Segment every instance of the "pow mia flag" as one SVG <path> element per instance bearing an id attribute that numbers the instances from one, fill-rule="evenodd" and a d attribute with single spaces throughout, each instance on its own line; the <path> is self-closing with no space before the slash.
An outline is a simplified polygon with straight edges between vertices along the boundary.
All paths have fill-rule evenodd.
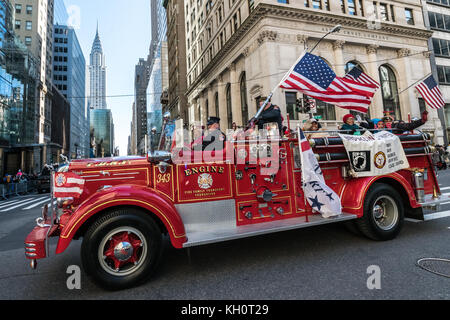
<path id="1" fill-rule="evenodd" d="M 371 171 L 370 152 L 371 151 L 352 151 L 348 153 L 351 161 L 352 166 L 355 172 L 362 172 Z"/>

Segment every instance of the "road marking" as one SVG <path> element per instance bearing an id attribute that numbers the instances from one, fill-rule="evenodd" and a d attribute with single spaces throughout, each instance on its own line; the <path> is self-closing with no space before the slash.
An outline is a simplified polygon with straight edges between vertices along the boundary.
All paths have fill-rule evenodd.
<path id="1" fill-rule="evenodd" d="M 441 192 L 442 190 L 446 190 L 450 189 L 450 187 L 443 187 L 445 188 L 440 188 Z"/>
<path id="2" fill-rule="evenodd" d="M 6 209 L 0 210 L 0 212 L 6 212 L 12 210 L 21 206 L 35 202 L 43 199 L 41 196 L 40 198 L 29 200 L 25 202 L 21 201 L 20 204 L 16 204 L 15 206 L 10 207 Z"/>
<path id="3" fill-rule="evenodd" d="M 35 198 L 28 198 L 24 199 L 20 201 L 16 201 L 14 200 L 8 203 L 8 204 L 2 205 L 1 204 L 0 209 L 3 209 L 7 207 L 21 203 L 23 203 L 29 201 L 33 199 L 37 199 Z M 41 197 L 40 199 L 42 199 Z"/>
<path id="4" fill-rule="evenodd" d="M 444 211 L 431 214 L 426 214 L 424 215 L 425 221 L 432 220 L 440 218 L 449 217 L 450 215 L 450 210 L 446 211 Z"/>
<path id="5" fill-rule="evenodd" d="M 38 202 L 39 203 L 34 204 L 22 209 L 22 210 L 26 210 L 31 209 L 43 203 L 48 201 L 48 198 L 47 198 L 43 200 Z"/>

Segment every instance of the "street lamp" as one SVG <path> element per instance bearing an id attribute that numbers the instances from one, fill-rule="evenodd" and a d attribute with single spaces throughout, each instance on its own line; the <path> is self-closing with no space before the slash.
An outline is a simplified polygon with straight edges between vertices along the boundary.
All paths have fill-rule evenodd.
<path id="1" fill-rule="evenodd" d="M 322 37 L 316 44 L 312 49 L 310 52 L 311 53 L 313 52 L 320 42 L 330 34 L 335 33 L 340 31 L 342 27 L 343 26 L 339 24 L 337 25 L 331 30 Z"/>

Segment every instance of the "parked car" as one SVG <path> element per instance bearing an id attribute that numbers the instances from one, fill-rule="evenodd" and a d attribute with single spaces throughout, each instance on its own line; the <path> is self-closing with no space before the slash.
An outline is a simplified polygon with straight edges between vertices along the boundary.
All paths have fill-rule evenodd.
<path id="1" fill-rule="evenodd" d="M 36 184 L 37 190 L 39 194 L 44 193 L 49 193 L 50 191 L 50 170 L 46 167 L 44 167 L 41 172 L 38 176 L 36 182 Z"/>

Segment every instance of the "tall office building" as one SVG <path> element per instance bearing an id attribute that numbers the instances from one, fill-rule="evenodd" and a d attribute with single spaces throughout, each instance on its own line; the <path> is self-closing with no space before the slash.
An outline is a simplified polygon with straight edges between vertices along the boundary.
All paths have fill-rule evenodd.
<path id="1" fill-rule="evenodd" d="M 168 101 L 167 106 L 164 112 L 169 111 L 174 119 L 178 116 L 188 120 L 187 111 L 187 99 L 185 93 L 187 89 L 187 74 L 186 51 L 186 36 L 185 9 L 184 0 L 164 0 L 163 4 L 166 9 L 167 21 L 167 39 L 168 61 L 168 72 L 169 76 L 168 83 Z"/>
<path id="2" fill-rule="evenodd" d="M 107 109 L 106 98 L 106 69 L 105 56 L 103 52 L 102 46 L 99 35 L 98 25 L 90 56 L 90 63 L 89 67 L 90 79 L 90 88 L 89 103 L 91 109 Z"/>
<path id="3" fill-rule="evenodd" d="M 135 101 L 133 105 L 133 121 L 134 125 L 133 140 L 136 144 L 134 147 L 136 153 L 138 148 L 150 128 L 147 128 L 147 98 L 148 74 L 148 65 L 146 60 L 141 58 L 135 68 Z"/>
<path id="4" fill-rule="evenodd" d="M 36 91 L 38 79 L 37 69 L 38 62 L 25 44 L 20 41 L 14 33 L 14 8 L 8 0 L 0 0 L 0 95 L 1 99 L 0 108 L 0 176 L 4 177 L 5 173 L 14 174 L 19 169 L 27 173 L 40 172 L 40 156 L 43 147 L 37 143 L 37 115 L 35 111 L 36 107 Z"/>
<path id="5" fill-rule="evenodd" d="M 52 92 L 52 55 L 54 0 L 12 0 L 11 2 L 14 6 L 14 12 L 15 16 L 14 29 L 16 34 L 29 48 L 34 55 L 38 62 L 38 66 L 39 82 L 37 86 L 37 96 L 36 111 L 38 115 L 36 135 L 36 140 L 43 146 L 41 154 L 35 154 L 35 158 L 40 158 L 41 165 L 42 164 L 51 162 L 51 112 L 52 100 L 51 96 Z"/>
<path id="6" fill-rule="evenodd" d="M 163 75 L 163 72 L 167 72 L 167 69 L 164 65 L 164 61 L 167 61 L 163 55 L 165 51 L 163 49 L 163 43 L 167 41 L 167 28 L 166 13 L 162 1 L 151 1 L 150 10 L 151 8 L 151 41 L 148 59 L 149 69 L 149 82 L 147 90 L 148 102 L 148 112 L 152 112 L 154 114 L 162 114 L 161 96 L 164 90 L 163 81 L 168 78 L 168 75 Z M 153 117 L 154 120 L 149 123 L 151 125 L 146 129 L 151 129 L 152 127 L 156 127 L 158 132 L 161 132 L 162 122 L 162 117 Z"/>
<path id="7" fill-rule="evenodd" d="M 91 148 L 94 150 L 93 155 L 95 157 L 109 157 L 113 155 L 114 151 L 114 128 L 111 110 L 107 109 L 106 98 L 106 69 L 105 58 L 102 47 L 97 26 L 97 29 L 90 56 L 89 77 L 89 84 L 90 90 L 88 102 L 89 107 L 90 137 Z"/>

